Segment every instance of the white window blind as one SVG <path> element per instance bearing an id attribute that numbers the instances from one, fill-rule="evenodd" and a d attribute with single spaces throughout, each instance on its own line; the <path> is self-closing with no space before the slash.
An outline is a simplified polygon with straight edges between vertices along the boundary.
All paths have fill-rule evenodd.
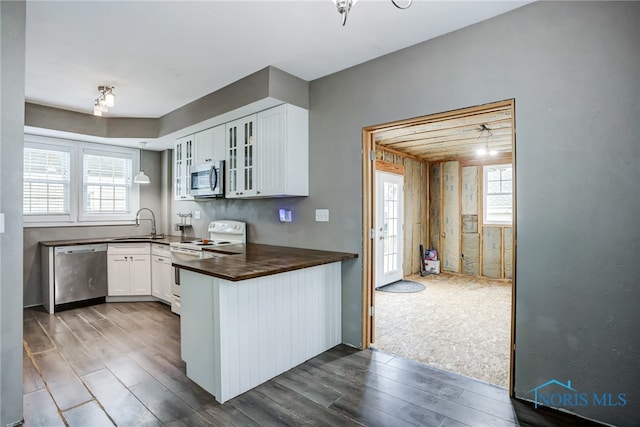
<path id="1" fill-rule="evenodd" d="M 507 224 L 512 222 L 513 204 L 512 165 L 493 165 L 484 167 L 484 223 L 491 224 Z"/>
<path id="2" fill-rule="evenodd" d="M 139 168 L 139 153 L 137 149 L 32 135 L 25 135 L 23 189 L 23 217 L 25 225 L 32 227 L 77 225 L 120 224 L 132 223 L 139 205 L 139 186 L 133 183 L 133 175 Z"/>
<path id="3" fill-rule="evenodd" d="M 131 153 L 101 152 L 90 150 L 83 150 L 83 213 L 91 215 L 96 214 L 128 214 L 132 212 L 132 177 L 133 161 Z"/>
<path id="4" fill-rule="evenodd" d="M 70 215 L 70 152 L 63 149 L 58 150 L 53 147 L 48 149 L 25 147 L 24 152 L 23 206 L 24 215 Z"/>

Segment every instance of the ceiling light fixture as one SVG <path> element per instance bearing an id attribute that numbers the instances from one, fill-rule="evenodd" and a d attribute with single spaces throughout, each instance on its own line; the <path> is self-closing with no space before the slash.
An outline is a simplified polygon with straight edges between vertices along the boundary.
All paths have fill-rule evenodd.
<path id="1" fill-rule="evenodd" d="M 115 106 L 115 95 L 113 92 L 114 86 L 109 86 L 103 85 L 98 87 L 99 95 L 94 102 L 94 107 L 93 114 L 96 116 L 102 116 L 102 113 L 108 112 L 108 108 Z"/>
<path id="2" fill-rule="evenodd" d="M 150 179 L 144 172 L 141 167 L 139 172 L 134 178 L 134 183 L 141 184 L 148 184 L 150 183 Z M 141 142 L 139 143 L 140 149 L 140 167 L 142 163 L 142 154 L 144 150 L 144 148 L 147 143 L 145 142 Z"/>
<path id="3" fill-rule="evenodd" d="M 348 15 L 351 9 L 355 3 L 359 0 L 332 0 L 336 6 L 338 11 L 342 16 L 342 25 L 345 26 Z M 414 0 L 409 0 L 404 6 L 399 4 L 396 0 L 390 0 L 395 7 L 399 9 L 405 9 L 409 8 L 412 4 Z"/>
<path id="4" fill-rule="evenodd" d="M 498 154 L 498 151 L 494 149 L 490 149 L 488 145 L 488 141 L 491 136 L 493 136 L 491 129 L 486 126 L 486 124 L 482 124 L 480 128 L 480 133 L 478 139 L 482 136 L 485 131 L 488 133 L 485 142 L 484 146 L 481 147 L 476 150 L 476 154 L 480 156 L 484 156 L 488 154 L 492 156 Z"/>

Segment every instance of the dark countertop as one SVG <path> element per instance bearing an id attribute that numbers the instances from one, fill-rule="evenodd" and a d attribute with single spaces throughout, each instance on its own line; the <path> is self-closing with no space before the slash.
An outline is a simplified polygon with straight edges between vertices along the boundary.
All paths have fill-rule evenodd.
<path id="1" fill-rule="evenodd" d="M 358 254 L 266 245 L 249 243 L 245 245 L 233 245 L 225 246 L 222 250 L 218 249 L 214 250 L 207 249 L 211 252 L 216 252 L 228 255 L 214 258 L 190 260 L 186 261 L 173 259 L 172 265 L 178 268 L 231 281 L 239 281 L 326 264 L 351 259 L 358 258 Z"/>
<path id="2" fill-rule="evenodd" d="M 74 239 L 50 241 L 40 241 L 39 243 L 43 246 L 49 247 L 64 246 L 87 245 L 92 244 L 115 243 L 136 243 L 140 242 L 149 243 L 154 243 L 168 245 L 174 242 L 179 242 L 185 239 L 178 236 L 166 236 L 162 238 L 152 238 L 149 236 L 129 236 L 125 237 L 115 237 L 111 238 L 109 237 L 81 239 Z M 195 238 L 189 237 L 186 239 L 195 240 Z"/>

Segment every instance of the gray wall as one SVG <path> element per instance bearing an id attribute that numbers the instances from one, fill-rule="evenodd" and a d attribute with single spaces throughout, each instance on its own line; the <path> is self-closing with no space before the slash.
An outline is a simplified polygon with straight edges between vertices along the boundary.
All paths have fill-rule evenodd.
<path id="1" fill-rule="evenodd" d="M 210 118 L 219 116 L 255 102 L 268 98 L 273 98 L 299 106 L 303 108 L 308 108 L 308 87 L 306 82 L 294 76 L 276 68 L 270 66 L 265 68 L 228 85 L 210 94 L 204 96 L 161 117 L 159 128 L 159 137 L 178 131 L 196 123 L 204 121 Z"/>
<path id="2" fill-rule="evenodd" d="M 517 133 L 516 155 L 518 252 L 517 264 L 515 388 L 517 397 L 532 400 L 531 389 L 551 379 L 568 380 L 582 393 L 632 393 L 640 388 L 637 368 L 640 339 L 637 333 L 640 268 L 634 258 L 640 232 L 635 216 L 640 210 L 638 99 L 640 60 L 639 3 L 563 3 L 546 2 L 533 5 L 310 83 L 310 194 L 309 198 L 255 201 L 173 202 L 172 213 L 202 210 L 202 220 L 194 220 L 193 235 L 204 236 L 210 219 L 235 218 L 249 222 L 249 241 L 361 253 L 361 129 L 366 126 L 507 99 L 515 97 Z M 361 258 L 343 265 L 343 341 L 361 346 Z M 565 408 L 583 416 L 622 425 L 640 416 L 636 402 L 624 407 L 595 407 Z M 278 224 L 276 214 L 278 207 L 292 208 L 295 220 L 292 224 Z M 331 223 L 315 223 L 314 208 L 330 208 Z"/>
<path id="3" fill-rule="evenodd" d="M 636 394 L 640 387 L 638 366 L 640 342 L 637 326 L 640 322 L 640 263 L 635 261 L 640 232 L 635 216 L 640 212 L 639 88 L 640 84 L 640 4 L 633 2 L 540 2 L 310 83 L 310 194 L 309 198 L 251 201 L 172 202 L 170 221 L 175 222 L 176 212 L 200 209 L 204 218 L 194 221 L 194 235 L 203 236 L 210 219 L 235 218 L 250 222 L 249 241 L 362 253 L 361 130 L 366 126 L 511 98 L 516 100 L 517 149 L 515 154 L 517 189 L 516 395 L 525 399 L 533 399 L 529 390 L 552 378 L 568 381 L 581 392 L 627 393 L 631 402 L 625 407 L 593 407 L 567 408 L 580 415 L 625 426 L 640 418 Z M 343 341 L 361 346 L 361 259 L 343 263 Z M 294 223 L 277 223 L 276 211 L 280 206 L 294 210 Z M 315 208 L 330 208 L 331 223 L 315 223 Z"/>
<path id="4" fill-rule="evenodd" d="M 640 230 L 637 219 L 640 196 L 639 102 L 640 56 L 640 4 L 636 2 L 539 2 L 425 43 L 389 55 L 310 83 L 311 204 L 329 208 L 334 221 L 325 227 L 305 219 L 306 240 L 316 246 L 361 251 L 361 129 L 365 126 L 511 98 L 516 98 L 517 264 L 515 390 L 518 397 L 533 400 L 531 389 L 551 379 L 568 380 L 581 392 L 626 393 L 633 401 L 624 407 L 593 407 L 567 408 L 579 415 L 626 426 L 640 419 L 639 379 L 640 266 L 636 259 Z M 359 345 L 361 298 L 361 260 L 345 272 L 343 310 L 344 340 Z"/>
<path id="5" fill-rule="evenodd" d="M 22 205 L 18 202 L 22 197 L 23 130 L 24 126 L 25 10 L 25 2 L 9 2 L 1 1 L 0 6 L 0 211 L 5 214 L 5 231 L 0 237 L 0 426 L 14 425 L 22 420 L 22 290 L 20 286 L 22 282 L 22 272 L 14 266 L 22 264 Z"/>
<path id="6" fill-rule="evenodd" d="M 26 103 L 25 114 L 25 124 L 36 128 L 53 129 L 79 134 L 96 136 L 108 138 L 157 138 L 159 133 L 159 120 L 150 118 L 122 118 L 102 117 L 30 103 Z"/>
<path id="7" fill-rule="evenodd" d="M 36 227 L 24 228 L 23 232 L 24 256 L 23 266 L 24 284 L 24 294 L 23 303 L 25 307 L 42 304 L 40 265 L 41 260 L 38 242 L 64 239 L 114 237 L 133 235 L 142 235 L 150 233 L 150 222 L 142 221 L 140 227 L 130 226 L 87 226 L 65 227 Z M 142 155 L 142 168 L 150 178 L 151 183 L 140 187 L 140 207 L 147 207 L 153 210 L 156 217 L 157 228 L 159 233 L 170 233 L 166 226 L 166 211 L 162 205 L 162 196 L 166 189 L 162 178 L 166 173 L 166 164 L 162 162 L 163 152 L 144 151 Z M 149 218 L 148 212 L 143 214 L 143 218 Z"/>
<path id="8" fill-rule="evenodd" d="M 26 103 L 25 116 L 25 124 L 35 128 L 52 129 L 84 135 L 89 135 L 107 138 L 156 138 L 177 132 L 205 121 L 234 111 L 250 104 L 270 99 L 274 101 L 269 106 L 277 105 L 276 100 L 293 104 L 303 108 L 308 108 L 309 96 L 307 82 L 274 67 L 269 66 L 172 111 L 159 118 L 141 118 L 99 117 L 83 113 L 30 103 Z"/>

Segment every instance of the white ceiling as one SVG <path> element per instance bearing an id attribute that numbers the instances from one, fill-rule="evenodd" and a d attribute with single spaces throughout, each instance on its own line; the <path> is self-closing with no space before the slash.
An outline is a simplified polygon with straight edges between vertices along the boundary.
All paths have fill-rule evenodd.
<path id="1" fill-rule="evenodd" d="M 352 9 L 345 27 L 341 27 L 341 18 L 331 0 L 266 1 L 84 1 L 27 1 L 26 25 L 26 101 L 90 114 L 99 84 L 115 85 L 116 104 L 105 117 L 159 117 L 254 72 L 271 65 L 305 80 L 310 81 L 509 11 L 531 1 L 416 1 L 408 10 L 398 10 L 387 0 L 360 0 Z"/>

